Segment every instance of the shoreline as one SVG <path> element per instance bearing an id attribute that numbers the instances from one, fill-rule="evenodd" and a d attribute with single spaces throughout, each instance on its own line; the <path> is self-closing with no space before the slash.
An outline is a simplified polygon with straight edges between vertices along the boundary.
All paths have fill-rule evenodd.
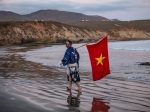
<path id="1" fill-rule="evenodd" d="M 45 46 L 46 47 L 56 45 L 64 45 L 65 40 L 62 42 L 38 42 L 40 41 L 35 42 L 20 44 L 14 44 L 0 45 L 0 48 L 7 47 L 15 46 L 22 47 L 28 47 L 41 46 Z M 134 41 L 144 41 L 142 40 L 146 41 L 144 40 L 150 40 L 150 39 L 140 39 L 136 38 L 138 39 L 129 39 L 117 40 L 109 39 L 108 42 L 119 42 Z M 87 43 L 91 41 L 80 41 L 80 42 L 73 41 L 74 44 L 85 43 Z M 95 40 L 95 42 L 99 41 L 97 40 L 99 39 Z M 91 43 L 93 43 L 93 42 L 92 40 Z"/>

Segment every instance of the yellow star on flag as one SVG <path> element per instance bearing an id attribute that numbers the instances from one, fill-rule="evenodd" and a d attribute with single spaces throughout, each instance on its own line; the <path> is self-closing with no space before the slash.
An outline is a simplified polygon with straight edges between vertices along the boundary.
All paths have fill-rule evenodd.
<path id="1" fill-rule="evenodd" d="M 107 57 L 103 57 L 102 54 L 102 52 L 99 58 L 95 58 L 97 61 L 97 67 L 99 64 L 103 65 L 103 60 Z"/>

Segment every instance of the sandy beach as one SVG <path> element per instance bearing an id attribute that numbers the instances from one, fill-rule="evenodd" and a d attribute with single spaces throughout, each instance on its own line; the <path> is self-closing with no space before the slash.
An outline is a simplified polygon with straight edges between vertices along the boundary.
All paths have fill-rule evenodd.
<path id="1" fill-rule="evenodd" d="M 82 94 L 78 94 L 75 90 L 75 86 L 73 86 L 73 90 L 70 92 L 66 91 L 66 85 L 67 87 L 65 69 L 59 66 L 60 61 L 64 53 L 65 49 L 64 45 L 42 46 L 14 46 L 0 47 L 0 112 L 101 112 L 150 112 L 150 65 L 140 65 L 140 63 L 145 62 L 150 62 L 150 49 L 149 40 L 144 41 L 112 42 L 109 43 L 109 56 L 110 62 L 111 74 L 101 80 L 94 82 L 92 81 L 90 64 L 86 48 L 84 47 L 78 50 L 81 56 L 80 65 L 81 86 L 83 91 Z M 82 45 L 83 44 L 74 44 L 75 47 Z"/>

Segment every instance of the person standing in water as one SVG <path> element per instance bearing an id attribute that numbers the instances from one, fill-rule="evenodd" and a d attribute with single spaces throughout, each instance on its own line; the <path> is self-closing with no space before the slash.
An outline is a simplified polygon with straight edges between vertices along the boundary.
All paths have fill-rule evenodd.
<path id="1" fill-rule="evenodd" d="M 72 47 L 72 41 L 68 40 L 67 39 L 66 44 L 67 49 L 62 60 L 62 62 L 63 66 L 67 66 L 67 73 L 68 85 L 67 90 L 69 90 L 69 92 L 72 88 L 72 83 L 74 82 L 78 88 L 78 92 L 82 93 L 81 92 L 80 82 L 79 69 L 79 58 L 80 58 L 79 54 L 76 49 Z"/>

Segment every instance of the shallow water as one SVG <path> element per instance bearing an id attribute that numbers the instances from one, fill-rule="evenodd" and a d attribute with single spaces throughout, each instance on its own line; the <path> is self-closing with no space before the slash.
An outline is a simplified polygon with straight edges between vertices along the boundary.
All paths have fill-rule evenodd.
<path id="1" fill-rule="evenodd" d="M 136 41 L 125 41 L 111 42 L 109 43 L 109 47 L 113 49 L 127 50 L 138 51 L 150 51 L 150 40 L 140 40 Z"/>
<path id="2" fill-rule="evenodd" d="M 143 50 L 122 50 L 109 47 L 109 56 L 110 60 L 111 74 L 99 81 L 93 82 L 91 76 L 90 70 L 90 66 L 87 52 L 85 47 L 80 49 L 79 50 L 81 57 L 80 65 L 81 71 L 81 84 L 83 92 L 82 94 L 78 94 L 75 90 L 77 88 L 73 84 L 73 89 L 71 93 L 66 90 L 67 83 L 66 82 L 66 75 L 63 71 L 65 70 L 61 68 L 60 69 L 58 64 L 62 57 L 65 50 L 65 47 L 62 45 L 53 45 L 55 46 L 31 50 L 26 52 L 17 52 L 14 54 L 21 54 L 26 60 L 31 61 L 52 67 L 52 69 L 46 68 L 41 68 L 42 72 L 37 71 L 35 66 L 28 62 L 26 67 L 31 70 L 30 72 L 22 70 L 22 71 L 17 70 L 12 72 L 0 72 L 0 82 L 5 86 L 3 86 L 7 92 L 18 96 L 46 110 L 54 112 L 90 112 L 88 111 L 95 112 L 101 111 L 106 112 L 149 112 L 150 110 L 150 66 L 140 66 L 138 62 L 150 62 L 150 52 Z M 74 46 L 78 46 L 82 44 L 77 44 Z M 31 71 L 34 70 L 34 72 Z"/>
<path id="3" fill-rule="evenodd" d="M 44 109 L 57 112 L 68 112 L 72 110 L 74 112 L 79 111 L 83 112 L 87 112 L 91 111 L 93 112 L 97 111 L 101 111 L 108 112 L 106 111 L 115 112 L 149 112 L 150 110 L 150 89 L 149 84 L 147 84 L 140 82 L 132 81 L 128 80 L 118 79 L 115 77 L 108 77 L 96 82 L 91 81 L 89 74 L 82 74 L 81 77 L 82 81 L 81 84 L 83 92 L 81 95 L 76 92 L 74 86 L 73 88 L 72 95 L 68 92 L 66 90 L 66 77 L 65 77 L 61 74 L 53 75 L 55 76 L 50 75 L 46 77 L 46 76 L 41 77 L 43 76 L 36 75 L 32 78 L 30 73 L 30 75 L 26 73 L 22 74 L 23 73 L 16 73 L 16 76 L 21 74 L 21 75 L 25 76 L 21 78 L 17 77 L 14 77 L 14 79 L 7 79 L 7 87 L 12 87 L 12 89 L 8 89 L 8 92 L 10 92 L 16 95 L 26 99 L 28 101 Z M 95 110 L 95 111 L 92 111 L 92 109 Z"/>
<path id="4" fill-rule="evenodd" d="M 150 73 L 149 69 L 150 68 L 146 66 L 142 66 L 142 69 L 138 64 L 141 62 L 149 62 L 150 60 L 150 40 L 146 40 L 142 41 L 135 41 L 115 42 L 109 42 L 109 53 L 110 65 L 111 73 L 117 73 L 126 74 L 126 75 L 122 76 L 131 79 L 137 77 L 142 74 L 142 79 L 143 78 L 144 79 L 150 80 L 150 77 L 146 75 L 143 75 L 143 74 L 147 74 Z M 34 50 L 26 52 L 18 53 L 21 54 L 26 60 L 30 61 L 43 64 L 44 65 L 54 67 L 60 70 L 65 71 L 64 68 L 66 67 L 60 67 L 60 65 L 59 65 L 66 49 L 64 45 L 55 45 L 51 47 L 46 47 L 39 49 Z M 80 54 L 80 71 L 83 72 L 91 72 L 91 66 L 89 58 L 88 52 L 85 46 L 83 47 L 78 49 L 78 51 Z M 80 46 L 84 44 L 74 44 L 74 46 L 75 48 Z M 127 73 L 131 75 L 128 77 Z M 141 48 L 140 50 L 137 48 Z M 135 49 L 137 50 L 132 50 Z M 133 78 L 131 77 L 134 76 Z"/>

